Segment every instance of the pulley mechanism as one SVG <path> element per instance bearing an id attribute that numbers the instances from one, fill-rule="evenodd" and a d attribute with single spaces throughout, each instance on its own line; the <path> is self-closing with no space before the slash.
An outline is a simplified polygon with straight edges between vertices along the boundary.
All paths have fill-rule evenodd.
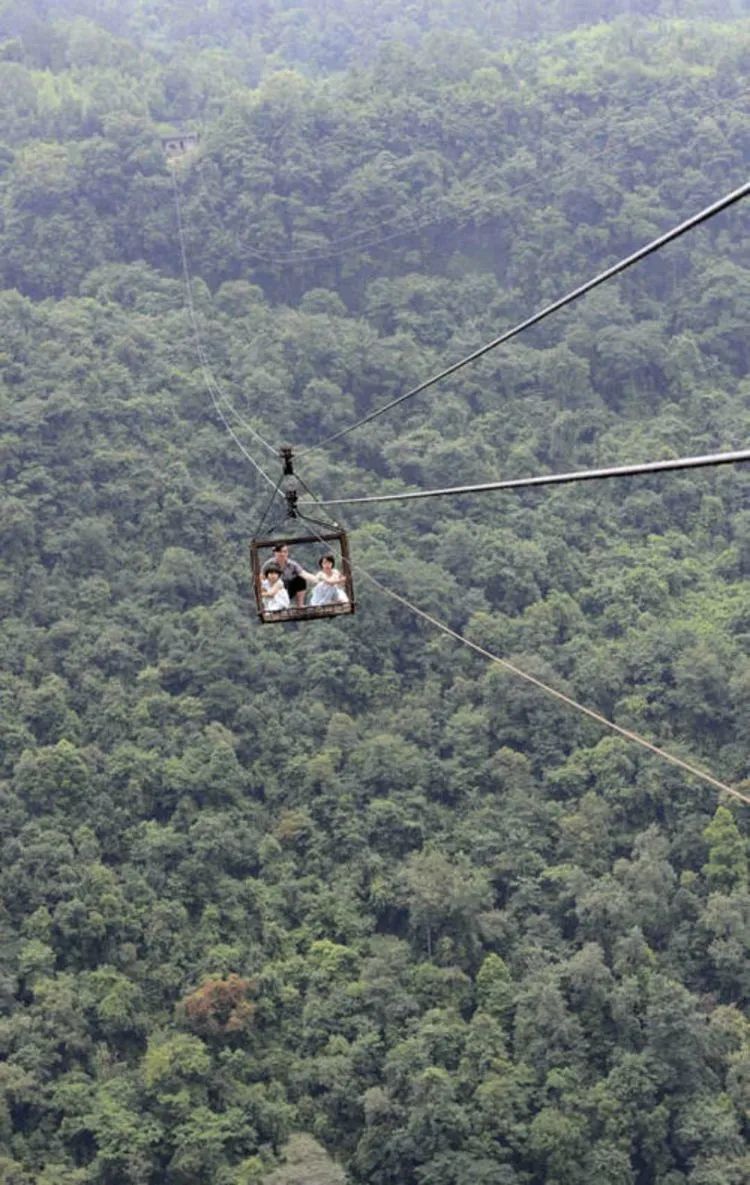
<path id="1" fill-rule="evenodd" d="M 287 508 L 287 518 L 292 519 L 300 517 L 297 508 L 298 496 L 298 492 L 296 488 L 290 488 L 285 491 L 285 496 Z"/>

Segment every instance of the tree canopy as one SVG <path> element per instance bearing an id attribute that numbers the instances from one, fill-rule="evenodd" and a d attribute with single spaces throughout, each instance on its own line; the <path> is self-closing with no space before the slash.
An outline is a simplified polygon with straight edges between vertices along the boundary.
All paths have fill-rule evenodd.
<path id="1" fill-rule="evenodd" d="M 469 482 L 741 447 L 749 432 L 747 202 L 731 210 L 481 362 L 327 449 L 312 448 L 744 181 L 748 159 L 750 13 L 745 0 L 554 0 L 546 5 L 472 0 L 177 3 L 173 0 L 4 0 L 0 5 L 0 1023 L 0 1182 L 4 1185 L 602 1185 L 743 1185 L 749 1178 L 750 997 L 747 811 L 442 637 L 367 581 L 367 572 L 492 651 L 749 793 L 750 631 L 750 482 L 744 467 L 353 511 L 347 523 L 358 571 L 355 616 L 267 631 L 253 619 L 246 546 L 271 492 L 236 442 L 276 481 L 279 465 L 261 443 L 300 445 L 299 472 L 320 497 Z M 190 131 L 198 147 L 169 161 L 161 140 Z M 195 319 L 187 314 L 176 190 Z"/>

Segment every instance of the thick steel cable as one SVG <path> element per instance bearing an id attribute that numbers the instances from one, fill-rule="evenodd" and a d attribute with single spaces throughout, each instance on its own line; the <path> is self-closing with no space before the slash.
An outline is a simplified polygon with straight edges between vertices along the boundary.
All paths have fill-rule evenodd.
<path id="1" fill-rule="evenodd" d="M 548 695 L 563 703 L 625 739 L 716 789 L 750 806 L 750 797 L 690 762 L 680 758 L 650 741 L 637 732 L 619 725 L 594 709 L 590 708 L 505 659 L 474 642 L 388 587 L 359 565 L 351 565 L 351 570 L 358 578 L 363 577 L 385 595 L 428 623 L 435 628 Z M 313 534 L 318 534 L 313 527 Z"/>
<path id="2" fill-rule="evenodd" d="M 224 398 L 215 383 L 203 349 L 195 308 L 191 276 L 188 262 L 180 201 L 174 166 L 170 170 L 173 187 L 180 250 L 187 305 L 194 341 L 206 388 L 211 398 L 214 409 L 225 428 L 244 456 L 266 482 L 273 487 L 277 485 L 248 451 L 231 426 L 220 405 L 220 399 Z M 248 425 L 245 425 L 257 440 L 276 456 L 278 451 Z"/>
<path id="3" fill-rule="evenodd" d="M 741 463 L 750 461 L 750 448 L 726 453 L 709 454 L 613 467 L 495 481 L 468 485 L 389 494 L 338 498 L 323 500 L 314 499 L 319 505 L 326 506 L 381 503 L 447 496 L 455 496 L 494 491 L 514 490 L 580 482 L 599 480 Z M 309 505 L 306 500 L 300 505 Z"/>
<path id="4" fill-rule="evenodd" d="M 686 233 L 746 197 L 750 191 L 750 181 L 741 186 L 650 242 L 644 246 L 544 308 L 458 361 L 389 402 L 344 428 L 297 452 L 298 457 L 324 447 L 363 426 L 474 362 L 527 329 L 538 324 L 546 318 L 625 270 L 656 252 Z"/>

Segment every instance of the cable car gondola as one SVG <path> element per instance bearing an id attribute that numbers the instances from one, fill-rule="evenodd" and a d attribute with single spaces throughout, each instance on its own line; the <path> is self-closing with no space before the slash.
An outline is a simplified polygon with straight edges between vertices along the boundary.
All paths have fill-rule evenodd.
<path id="1" fill-rule="evenodd" d="M 287 506 L 284 526 L 268 529 L 261 535 L 262 521 L 250 545 L 252 584 L 259 619 L 263 623 L 320 619 L 352 614 L 356 611 L 348 537 L 339 524 L 321 522 L 301 514 L 297 505 L 298 494 L 295 487 L 283 490 Z M 281 448 L 284 467 L 282 477 L 294 476 L 291 448 Z M 289 521 L 300 524 L 300 529 L 289 528 Z"/>

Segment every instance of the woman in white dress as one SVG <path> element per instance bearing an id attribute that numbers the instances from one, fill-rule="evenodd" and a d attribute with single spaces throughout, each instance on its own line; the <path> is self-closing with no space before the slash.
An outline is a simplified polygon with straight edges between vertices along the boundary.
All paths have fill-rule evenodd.
<path id="1" fill-rule="evenodd" d="M 327 552 L 319 559 L 319 571 L 314 578 L 316 582 L 309 602 L 310 606 L 317 606 L 348 602 L 348 597 L 344 589 L 347 580 L 335 566 L 335 558 L 333 554 Z"/>

